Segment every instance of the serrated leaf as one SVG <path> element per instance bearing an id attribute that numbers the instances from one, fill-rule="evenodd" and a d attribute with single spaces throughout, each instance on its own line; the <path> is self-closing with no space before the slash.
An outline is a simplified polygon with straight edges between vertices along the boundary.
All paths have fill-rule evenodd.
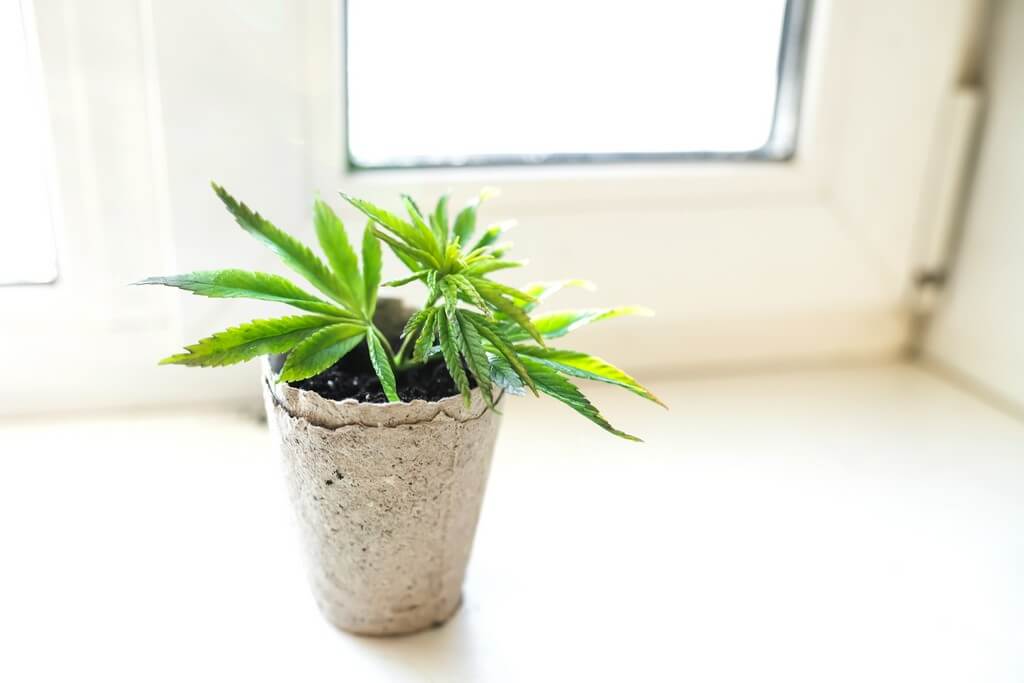
<path id="1" fill-rule="evenodd" d="M 486 316 L 490 317 L 492 313 L 490 308 L 471 282 L 468 278 L 459 274 L 449 274 L 446 278 L 454 282 L 458 289 L 470 303 L 478 307 Z"/>
<path id="2" fill-rule="evenodd" d="M 396 382 L 389 355 L 383 347 L 376 333 L 372 332 L 367 335 L 370 360 L 376 374 L 381 383 L 382 389 L 390 402 L 399 402 L 400 398 L 397 393 Z"/>
<path id="3" fill-rule="evenodd" d="M 444 306 L 448 323 L 451 330 L 452 337 L 455 343 L 457 348 L 461 349 L 463 345 L 459 323 L 456 314 L 456 309 L 458 301 L 458 295 L 457 286 L 446 276 L 438 281 L 438 284 L 444 297 Z"/>
<path id="4" fill-rule="evenodd" d="M 425 320 L 429 314 L 428 309 L 418 311 L 412 315 L 406 323 L 399 337 L 403 339 L 416 331 Z"/>
<path id="5" fill-rule="evenodd" d="M 510 319 L 526 333 L 543 346 L 545 345 L 543 338 L 526 313 L 511 301 L 503 296 L 497 289 L 477 283 L 477 289 L 487 302 Z"/>
<path id="6" fill-rule="evenodd" d="M 574 330 L 594 322 L 630 315 L 653 315 L 650 310 L 642 307 L 628 306 L 623 307 L 573 310 L 556 312 L 537 317 L 533 321 L 536 328 L 546 339 L 558 338 Z"/>
<path id="7" fill-rule="evenodd" d="M 350 324 L 336 324 L 321 329 L 297 345 L 290 352 L 281 370 L 278 381 L 285 382 L 294 382 L 314 376 L 327 369 L 358 345 L 366 335 L 366 326 Z"/>
<path id="8" fill-rule="evenodd" d="M 354 317 L 352 313 L 306 292 L 285 278 L 272 274 L 232 269 L 213 271 L 200 271 L 172 276 L 152 277 L 133 283 L 137 285 L 161 285 L 183 289 L 197 295 L 213 298 L 246 298 L 284 303 L 306 311 L 342 317 Z"/>
<path id="9" fill-rule="evenodd" d="M 538 360 L 526 357 L 521 358 L 540 391 L 564 403 L 585 417 L 609 432 L 628 440 L 635 441 L 642 441 L 638 437 L 628 434 L 613 427 L 575 385 L 563 377 L 554 369 Z"/>
<path id="10" fill-rule="evenodd" d="M 485 400 L 489 406 L 493 407 L 492 387 L 490 378 L 489 365 L 486 352 L 484 348 L 482 339 L 474 324 L 467 319 L 463 311 L 457 311 L 456 315 L 458 319 L 463 342 L 462 349 L 468 368 L 475 378 Z"/>
<path id="11" fill-rule="evenodd" d="M 436 308 L 426 309 L 427 315 L 421 326 L 419 334 L 414 345 L 413 361 L 420 363 L 425 361 L 431 350 L 435 336 L 434 316 L 436 315 Z"/>
<path id="12" fill-rule="evenodd" d="M 516 225 L 515 221 L 506 221 L 494 225 L 490 227 L 482 234 L 480 238 L 473 246 L 472 251 L 483 249 L 497 242 L 501 237 L 505 233 Z"/>
<path id="13" fill-rule="evenodd" d="M 450 243 L 446 249 L 443 261 L 446 272 L 451 270 L 452 266 L 458 262 L 460 257 L 460 250 L 457 243 Z"/>
<path id="14" fill-rule="evenodd" d="M 430 254 L 417 247 L 412 246 L 388 234 L 381 231 L 375 227 L 373 231 L 375 236 L 389 245 L 389 246 L 399 259 L 411 270 L 418 270 L 425 266 L 436 269 L 440 267 L 438 261 Z"/>
<path id="15" fill-rule="evenodd" d="M 525 260 L 514 261 L 497 259 L 487 256 L 469 266 L 462 271 L 466 276 L 478 276 L 504 269 L 521 267 L 527 264 Z"/>
<path id="16" fill-rule="evenodd" d="M 423 248 L 436 257 L 440 258 L 442 250 L 432 230 L 427 224 L 423 216 L 415 202 L 409 195 L 403 194 L 401 197 L 412 220 L 414 226 L 419 232 Z"/>
<path id="17" fill-rule="evenodd" d="M 436 270 L 428 270 L 426 278 L 426 283 L 428 290 L 428 295 L 431 302 L 437 299 L 440 295 L 440 289 L 438 283 L 438 274 Z"/>
<path id="18" fill-rule="evenodd" d="M 286 352 L 320 329 L 337 321 L 319 316 L 289 316 L 280 318 L 256 320 L 226 329 L 185 347 L 187 352 L 162 359 L 159 364 L 175 364 L 188 366 L 217 367 L 243 362 L 262 355 Z"/>
<path id="19" fill-rule="evenodd" d="M 347 304 L 354 310 L 364 310 L 364 291 L 363 280 L 359 270 L 357 257 L 348 239 L 343 223 L 330 206 L 318 198 L 314 203 L 314 220 L 315 230 L 321 247 L 335 273 L 337 281 L 345 296 Z"/>
<path id="20" fill-rule="evenodd" d="M 215 192 L 235 218 L 239 226 L 269 247 L 287 265 L 301 275 L 323 293 L 340 302 L 345 303 L 344 291 L 338 280 L 328 268 L 306 245 L 279 229 L 243 203 L 239 202 L 222 187 L 212 182 Z"/>
<path id="21" fill-rule="evenodd" d="M 477 201 L 471 202 L 457 214 L 454 225 L 453 233 L 459 244 L 464 247 L 468 247 L 468 242 L 475 230 L 476 224 Z"/>
<path id="22" fill-rule="evenodd" d="M 497 353 L 504 357 L 512 370 L 518 375 L 522 383 L 526 384 L 536 396 L 537 390 L 525 367 L 521 362 L 513 345 L 504 339 L 493 323 L 485 318 L 467 310 L 465 313 L 470 319 L 480 334 L 487 340 Z"/>
<path id="23" fill-rule="evenodd" d="M 560 349 L 544 348 L 528 345 L 516 345 L 515 352 L 538 359 L 562 373 L 576 377 L 620 386 L 638 395 L 667 408 L 665 404 L 651 392 L 622 370 L 599 358 L 580 352 Z"/>
<path id="24" fill-rule="evenodd" d="M 489 287 L 511 298 L 519 301 L 523 303 L 532 303 L 536 301 L 534 297 L 520 290 L 502 283 L 475 277 L 466 278 L 475 285 Z"/>
<path id="25" fill-rule="evenodd" d="M 447 245 L 448 241 L 449 225 L 447 206 L 449 199 L 449 194 L 443 194 L 438 200 L 434 212 L 431 217 L 431 223 L 441 245 Z"/>
<path id="26" fill-rule="evenodd" d="M 386 282 L 382 284 L 382 286 L 391 287 L 399 287 L 414 281 L 423 279 L 427 276 L 428 272 L 437 272 L 435 271 L 430 271 L 425 269 L 417 271 L 406 277 Z"/>
<path id="27" fill-rule="evenodd" d="M 470 389 L 468 380 L 461 362 L 459 348 L 453 340 L 451 333 L 451 328 L 444 309 L 436 309 L 437 312 L 434 317 L 435 323 L 435 330 L 437 334 L 445 363 L 450 375 L 455 383 L 467 406 L 471 403 Z"/>
<path id="28" fill-rule="evenodd" d="M 517 373 L 502 355 L 493 354 L 489 356 L 489 370 L 493 382 L 504 391 L 513 395 L 522 396 L 526 394 L 524 383 Z"/>
<path id="29" fill-rule="evenodd" d="M 362 243 L 364 302 L 365 302 L 364 311 L 368 319 L 372 320 L 376 307 L 378 291 L 380 284 L 382 268 L 382 257 L 380 245 L 372 228 L 372 222 L 368 222 L 364 230 Z"/>
<path id="30" fill-rule="evenodd" d="M 341 196 L 347 201 L 374 221 L 381 227 L 388 230 L 408 245 L 426 252 L 430 251 L 430 244 L 423 241 L 423 237 L 416 228 L 407 222 L 391 213 L 366 201 L 353 197 L 342 192 Z"/>

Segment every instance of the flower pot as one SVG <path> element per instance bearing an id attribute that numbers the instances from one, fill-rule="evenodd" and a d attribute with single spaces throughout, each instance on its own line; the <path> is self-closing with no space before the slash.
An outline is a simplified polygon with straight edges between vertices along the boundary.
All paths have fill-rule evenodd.
<path id="1" fill-rule="evenodd" d="M 384 404 L 361 403 L 351 399 L 336 401 L 274 381 L 281 359 L 264 361 L 264 398 L 270 427 L 284 460 L 288 491 L 296 512 L 315 599 L 328 620 L 341 629 L 358 634 L 389 635 L 409 633 L 444 623 L 459 607 L 463 580 L 481 506 L 500 417 L 487 408 L 477 388 L 468 408 L 458 396 L 437 401 Z"/>

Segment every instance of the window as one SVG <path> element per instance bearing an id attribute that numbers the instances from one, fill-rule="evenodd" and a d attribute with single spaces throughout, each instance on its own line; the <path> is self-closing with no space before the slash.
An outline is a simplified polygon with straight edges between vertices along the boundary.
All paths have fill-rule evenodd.
<path id="1" fill-rule="evenodd" d="M 0 285 L 21 284 L 45 284 L 53 282 L 58 276 L 48 189 L 45 139 L 47 119 L 42 106 L 40 70 L 28 13 L 19 2 L 0 3 L 0 89 L 4 94 L 4 104 L 0 111 L 0 184 L 4 189 L 4 218 L 0 223 L 0 238 L 5 243 L 0 252 Z"/>
<path id="2" fill-rule="evenodd" d="M 374 168 L 693 158 L 785 158 L 793 154 L 806 3 L 799 0 L 692 0 L 688 1 L 636 0 L 628 4 L 546 0 L 438 0 L 422 4 L 351 0 L 347 4 L 347 112 L 349 161 L 356 168 Z"/>

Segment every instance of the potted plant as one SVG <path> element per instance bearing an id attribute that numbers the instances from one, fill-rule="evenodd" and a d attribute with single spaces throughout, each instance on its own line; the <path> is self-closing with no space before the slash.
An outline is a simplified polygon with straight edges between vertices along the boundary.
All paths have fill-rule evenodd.
<path id="1" fill-rule="evenodd" d="M 536 305 L 563 287 L 586 285 L 576 280 L 536 284 L 519 289 L 492 280 L 492 272 L 523 265 L 504 257 L 508 247 L 499 242 L 508 225 L 496 224 L 475 237 L 480 196 L 449 221 L 446 195 L 428 216 L 407 196 L 402 197 L 408 220 L 348 195 L 341 195 L 369 219 L 361 241 L 361 266 L 340 219 L 325 201 L 314 201 L 314 225 L 327 262 L 214 183 L 213 188 L 237 222 L 320 292 L 315 295 L 278 275 L 240 270 L 218 270 L 144 279 L 139 284 L 167 285 L 216 299 L 242 297 L 288 304 L 304 314 L 251 321 L 204 338 L 160 363 L 203 367 L 227 365 L 263 357 L 263 394 L 269 422 L 285 460 L 289 492 L 297 514 L 316 600 L 329 621 L 346 631 L 378 635 L 408 633 L 445 622 L 457 608 L 505 395 L 548 394 L 619 438 L 639 440 L 611 425 L 571 380 L 582 379 L 611 383 L 657 403 L 661 402 L 625 372 L 594 356 L 550 346 L 547 342 L 593 322 L 644 311 L 633 307 L 566 311 L 533 316 Z M 406 312 L 397 300 L 378 300 L 380 286 L 399 287 L 415 283 L 425 286 L 425 301 L 420 309 Z M 381 284 L 381 242 L 410 270 L 403 279 Z"/>

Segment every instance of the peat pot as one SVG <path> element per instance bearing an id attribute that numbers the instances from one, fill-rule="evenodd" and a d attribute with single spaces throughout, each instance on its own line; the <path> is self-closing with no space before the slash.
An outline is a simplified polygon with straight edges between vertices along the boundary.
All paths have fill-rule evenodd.
<path id="1" fill-rule="evenodd" d="M 406 634 L 444 623 L 460 606 L 462 585 L 484 493 L 500 417 L 487 409 L 478 389 L 474 389 L 469 408 L 458 395 L 438 401 L 383 404 L 361 403 L 353 399 L 335 401 L 273 381 L 283 359 L 272 357 L 264 361 L 263 392 L 270 429 L 283 457 L 288 490 L 297 518 L 315 599 L 326 618 L 340 629 L 369 636 Z"/>

